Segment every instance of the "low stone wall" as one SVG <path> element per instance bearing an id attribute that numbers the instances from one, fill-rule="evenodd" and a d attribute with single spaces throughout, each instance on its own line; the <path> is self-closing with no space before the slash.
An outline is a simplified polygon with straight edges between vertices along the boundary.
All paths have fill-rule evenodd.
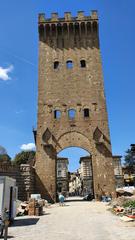
<path id="1" fill-rule="evenodd" d="M 28 200 L 28 199 L 30 195 L 31 194 L 35 192 L 35 172 L 33 167 L 32 167 L 28 164 L 22 164 L 19 166 L 14 166 L 6 164 L 1 164 L 0 167 L 0 176 L 7 176 L 16 179 L 16 184 L 18 188 L 18 199 L 23 201 Z"/>

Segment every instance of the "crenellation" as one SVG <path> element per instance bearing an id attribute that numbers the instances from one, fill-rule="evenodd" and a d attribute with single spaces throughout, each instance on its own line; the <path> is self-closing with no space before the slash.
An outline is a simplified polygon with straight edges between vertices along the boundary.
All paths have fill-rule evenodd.
<path id="1" fill-rule="evenodd" d="M 58 20 L 58 13 L 52 13 L 51 16 L 51 21 L 53 22 L 57 22 Z"/>
<path id="2" fill-rule="evenodd" d="M 79 20 L 84 20 L 85 19 L 84 12 L 85 11 L 78 11 L 77 18 Z"/>
<path id="3" fill-rule="evenodd" d="M 79 11 L 77 17 L 72 17 L 70 12 L 65 12 L 64 17 L 65 18 L 60 18 L 58 17 L 58 13 L 52 13 L 51 18 L 49 18 L 45 19 L 45 15 L 43 14 L 39 14 L 39 37 L 40 41 L 44 41 L 50 43 L 50 46 L 52 46 L 52 48 L 57 48 L 57 47 L 61 49 L 65 48 L 65 46 L 70 47 L 74 47 L 72 46 L 77 45 L 79 48 L 79 43 L 77 40 L 78 37 L 83 43 L 84 48 L 87 44 L 86 41 L 90 41 L 91 39 L 91 34 L 95 39 L 95 36 L 98 40 L 98 20 L 97 11 L 92 11 L 92 15 L 90 16 L 84 16 L 84 12 L 83 11 Z M 95 41 L 95 45 L 98 46 L 99 42 L 94 40 Z M 68 42 L 65 40 L 68 39 Z M 71 42 L 71 38 L 73 39 Z"/>
<path id="4" fill-rule="evenodd" d="M 98 20 L 98 12 L 99 11 L 95 10 L 90 11 L 92 12 L 91 18 L 95 20 Z"/>
<path id="5" fill-rule="evenodd" d="M 45 14 L 43 13 L 39 14 L 38 19 L 39 24 L 42 23 L 48 23 L 52 24 L 51 23 L 56 21 L 57 22 L 63 23 L 66 22 L 73 22 L 77 21 L 79 22 L 83 20 L 84 21 L 89 21 L 98 20 L 98 15 L 96 10 L 93 10 L 91 13 L 91 15 L 87 16 L 84 15 L 84 11 L 79 11 L 78 10 L 77 15 L 76 17 L 72 17 L 71 12 L 66 12 L 64 13 L 64 17 L 58 17 L 58 13 L 51 13 L 51 18 L 45 18 Z"/>
<path id="6" fill-rule="evenodd" d="M 65 12 L 64 15 L 65 21 L 72 21 L 72 19 L 71 12 Z"/>
<path id="7" fill-rule="evenodd" d="M 38 16 L 38 22 L 41 23 L 45 22 L 45 14 L 44 13 L 40 13 Z"/>

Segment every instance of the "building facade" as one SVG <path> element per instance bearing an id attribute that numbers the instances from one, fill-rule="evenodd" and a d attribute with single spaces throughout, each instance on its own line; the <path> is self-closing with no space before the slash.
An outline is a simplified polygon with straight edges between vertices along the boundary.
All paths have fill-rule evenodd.
<path id="1" fill-rule="evenodd" d="M 69 184 L 69 196 L 77 196 L 81 195 L 82 191 L 82 182 L 80 177 L 80 173 L 76 172 L 72 172 L 74 173 L 70 173 Z"/>
<path id="2" fill-rule="evenodd" d="M 68 184 L 69 186 L 68 173 L 68 158 L 59 158 L 61 157 L 57 158 L 57 193 L 61 193 L 66 194 L 68 191 L 69 187 Z"/>
<path id="3" fill-rule="evenodd" d="M 94 195 L 93 182 L 93 177 L 92 164 L 92 160 L 91 156 L 87 156 L 85 157 L 81 157 L 80 160 L 80 166 L 81 164 L 80 171 L 80 176 L 82 184 L 82 195 L 85 195 L 91 193 L 89 194 Z"/>
<path id="4" fill-rule="evenodd" d="M 115 155 L 117 156 L 113 156 L 114 171 L 115 180 L 115 184 L 116 188 L 123 187 L 124 185 L 124 179 L 122 170 L 121 159 L 122 156 Z"/>
<path id="5" fill-rule="evenodd" d="M 72 17 L 70 12 L 66 12 L 63 18 L 59 18 L 57 13 L 52 13 L 52 17 L 46 19 L 44 14 L 39 14 L 39 68 L 38 91 L 38 118 L 36 144 L 37 148 L 35 168 L 36 172 L 36 191 L 49 200 L 55 203 L 57 188 L 56 190 L 57 175 L 56 171 L 57 157 L 58 153 L 65 148 L 73 146 L 80 147 L 88 151 L 92 155 L 93 177 L 94 196 L 98 199 L 102 192 L 108 192 L 115 196 L 115 184 L 111 144 L 108 124 L 108 120 L 104 90 L 104 86 L 99 41 L 99 25 L 97 11 L 92 11 L 91 16 L 85 16 L 81 10 L 76 17 Z"/>

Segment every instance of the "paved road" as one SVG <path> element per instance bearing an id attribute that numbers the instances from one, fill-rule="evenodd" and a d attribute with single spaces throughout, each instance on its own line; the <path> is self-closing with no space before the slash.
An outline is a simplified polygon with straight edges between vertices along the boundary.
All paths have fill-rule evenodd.
<path id="1" fill-rule="evenodd" d="M 46 213 L 44 216 L 32 218 L 33 217 L 24 217 L 15 221 L 15 226 L 9 228 L 9 236 L 14 238 L 14 240 L 67 240 L 128 240 L 135 240 L 135 223 L 125 223 L 121 222 L 119 218 L 113 215 L 108 211 L 107 211 L 104 203 L 94 202 L 78 202 L 66 202 L 66 206 L 61 207 L 57 204 L 50 207 L 46 209 Z"/>

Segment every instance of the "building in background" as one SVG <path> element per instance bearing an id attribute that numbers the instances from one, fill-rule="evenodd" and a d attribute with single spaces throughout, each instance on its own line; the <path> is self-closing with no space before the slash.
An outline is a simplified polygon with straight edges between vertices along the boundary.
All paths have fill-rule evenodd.
<path id="1" fill-rule="evenodd" d="M 62 158 L 58 157 L 57 160 L 57 192 L 60 193 L 60 192 L 64 193 L 64 194 L 68 192 L 69 187 L 68 186 L 68 165 L 69 161 L 68 163 L 68 158 Z"/>
<path id="2" fill-rule="evenodd" d="M 80 160 L 80 176 L 82 184 L 82 195 L 85 195 L 91 193 L 93 196 L 93 177 L 92 164 L 92 160 L 91 156 L 84 156 L 86 157 L 81 157 Z"/>
<path id="3" fill-rule="evenodd" d="M 77 170 L 77 172 L 70 173 L 69 182 L 69 195 L 72 196 L 77 196 L 81 195 L 82 191 L 82 184 L 80 176 L 80 174 Z"/>
<path id="4" fill-rule="evenodd" d="M 116 188 L 123 187 L 124 185 L 124 179 L 122 170 L 121 157 L 123 156 L 114 155 L 116 156 L 113 156 L 114 171 L 115 181 Z"/>

